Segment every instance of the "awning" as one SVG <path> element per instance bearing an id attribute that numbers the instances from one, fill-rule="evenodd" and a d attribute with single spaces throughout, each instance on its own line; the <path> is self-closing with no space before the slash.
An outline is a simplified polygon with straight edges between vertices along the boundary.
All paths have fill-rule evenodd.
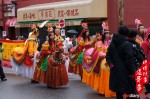
<path id="1" fill-rule="evenodd" d="M 15 26 L 17 22 L 17 18 L 10 18 L 12 19 L 8 19 L 5 24 L 7 28 L 8 27 L 15 27 Z"/>
<path id="2" fill-rule="evenodd" d="M 34 5 L 18 9 L 17 14 L 18 23 L 19 22 L 35 21 L 48 20 L 52 20 L 67 19 L 71 19 L 88 18 L 106 18 L 107 16 L 107 0 L 73 0 L 69 1 L 66 1 L 50 3 L 44 4 Z"/>
<path id="3" fill-rule="evenodd" d="M 14 26 L 17 28 L 31 27 L 31 24 L 37 24 L 39 27 L 43 21 L 31 21 L 33 22 L 27 21 L 29 22 L 19 22 Z M 81 20 L 84 20 L 82 19 L 70 19 L 72 20 L 67 19 L 69 20 L 65 20 L 65 26 L 75 26 L 80 25 Z M 53 25 L 59 24 L 59 20 L 49 20 L 49 22 L 44 26 Z"/>

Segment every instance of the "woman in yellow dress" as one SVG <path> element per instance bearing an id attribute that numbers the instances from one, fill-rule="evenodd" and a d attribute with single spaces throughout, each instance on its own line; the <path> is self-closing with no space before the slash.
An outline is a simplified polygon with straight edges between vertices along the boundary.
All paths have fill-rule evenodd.
<path id="1" fill-rule="evenodd" d="M 95 50 L 99 52 L 99 56 L 91 56 L 93 57 L 97 57 L 93 67 L 93 71 L 89 72 L 86 71 L 88 70 L 84 70 L 83 75 L 82 83 L 83 82 L 85 83 L 101 94 L 105 95 L 105 97 L 111 97 L 115 96 L 115 93 L 109 90 L 109 67 L 107 65 L 105 57 L 106 56 L 107 48 L 110 42 L 111 41 L 107 38 L 110 38 L 108 33 L 109 33 L 108 29 L 107 24 L 103 23 L 103 28 L 102 41 L 98 41 L 95 45 Z"/>

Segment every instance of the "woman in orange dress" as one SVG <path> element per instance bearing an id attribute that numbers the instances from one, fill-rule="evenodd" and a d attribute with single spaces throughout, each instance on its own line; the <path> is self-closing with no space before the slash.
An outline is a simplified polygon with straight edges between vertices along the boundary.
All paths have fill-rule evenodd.
<path id="1" fill-rule="evenodd" d="M 93 71 L 89 72 L 86 71 L 88 70 L 84 70 L 83 75 L 82 83 L 83 82 L 87 84 L 87 85 L 91 87 L 95 90 L 99 92 L 101 94 L 105 95 L 105 97 L 111 97 L 115 96 L 115 93 L 109 90 L 109 67 L 107 65 L 105 57 L 106 56 L 107 48 L 110 42 L 111 41 L 107 38 L 109 38 L 108 30 L 105 26 L 105 29 L 102 35 L 102 41 L 98 41 L 95 45 L 95 51 L 96 49 L 99 53 L 99 56 L 97 56 L 97 60 L 96 60 L 94 65 L 96 66 L 93 66 Z M 103 25 L 106 25 L 104 22 Z M 94 57 L 96 56 L 91 56 Z"/>

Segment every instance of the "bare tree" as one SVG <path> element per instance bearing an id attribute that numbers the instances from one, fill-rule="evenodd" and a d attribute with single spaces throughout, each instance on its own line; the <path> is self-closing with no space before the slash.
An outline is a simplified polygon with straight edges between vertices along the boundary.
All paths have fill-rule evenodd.
<path id="1" fill-rule="evenodd" d="M 118 0 L 118 24 L 120 25 L 124 24 L 124 0 Z"/>

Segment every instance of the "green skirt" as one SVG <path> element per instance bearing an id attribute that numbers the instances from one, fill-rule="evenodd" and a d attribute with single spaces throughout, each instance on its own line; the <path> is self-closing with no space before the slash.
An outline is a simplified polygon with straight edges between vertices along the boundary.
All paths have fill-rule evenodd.
<path id="1" fill-rule="evenodd" d="M 77 63 L 80 64 L 82 64 L 84 52 L 81 52 L 78 57 L 77 59 Z"/>

